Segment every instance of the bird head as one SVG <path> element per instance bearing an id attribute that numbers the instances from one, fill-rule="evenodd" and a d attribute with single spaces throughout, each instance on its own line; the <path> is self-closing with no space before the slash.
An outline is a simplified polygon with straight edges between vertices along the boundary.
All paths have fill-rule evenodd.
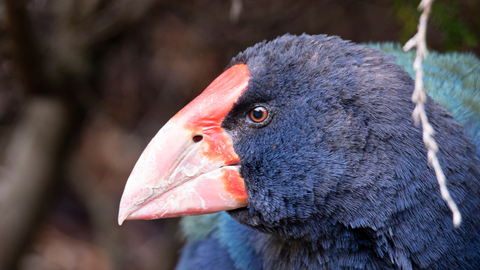
<path id="1" fill-rule="evenodd" d="M 398 185 L 402 186 L 403 171 L 412 172 L 415 162 L 424 162 L 425 151 L 421 150 L 421 133 L 414 127 L 410 116 L 413 81 L 400 67 L 394 64 L 394 58 L 335 37 L 302 35 L 298 36 L 286 35 L 270 42 L 262 42 L 249 48 L 232 59 L 226 70 L 199 96 L 172 118 L 156 135 L 142 154 L 128 180 L 120 205 L 119 224 L 126 219 L 147 219 L 206 214 L 226 210 L 239 222 L 264 232 L 276 233 L 288 238 L 317 237 L 339 224 L 352 228 L 366 227 L 374 229 L 384 225 L 391 215 L 416 203 L 415 198 L 398 202 Z M 409 193 L 434 187 L 436 183 L 427 181 L 421 186 L 411 186 Z M 411 155 L 409 161 L 402 161 L 401 155 Z M 418 177 L 426 176 L 418 170 Z"/>

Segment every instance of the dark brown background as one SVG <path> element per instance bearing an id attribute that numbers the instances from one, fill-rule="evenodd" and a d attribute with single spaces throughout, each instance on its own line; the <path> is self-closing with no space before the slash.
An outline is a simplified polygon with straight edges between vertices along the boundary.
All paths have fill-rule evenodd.
<path id="1" fill-rule="evenodd" d="M 0 214 L 0 237 L 12 236 L 0 246 L 0 268 L 45 269 L 173 269 L 182 243 L 176 229 L 177 219 L 149 221 L 127 221 L 121 228 L 117 224 L 118 205 L 124 185 L 136 160 L 150 139 L 169 118 L 203 90 L 223 69 L 237 53 L 265 39 L 269 40 L 286 33 L 297 34 L 303 33 L 336 35 L 355 42 L 382 41 L 404 42 L 415 33 L 419 14 L 416 8 L 418 1 L 382 0 L 237 0 L 231 1 L 209 0 L 186 1 L 172 0 L 38 0 L 26 1 L 4 0 L 0 7 Z M 51 131 L 59 130 L 58 149 L 51 158 L 47 152 L 32 152 L 51 163 L 52 171 L 31 191 L 26 191 L 36 181 L 24 176 L 22 182 L 11 177 L 18 171 L 39 175 L 32 161 L 19 168 L 11 165 L 10 158 L 25 150 L 17 145 L 27 145 L 20 139 L 19 126 L 29 125 L 25 119 L 32 102 L 40 98 L 59 101 L 68 107 L 64 112 L 69 125 L 65 129 L 45 120 L 37 123 Z M 442 51 L 452 50 L 480 52 L 480 0 L 439 1 L 434 4 L 433 16 L 428 29 L 428 43 L 431 49 Z"/>

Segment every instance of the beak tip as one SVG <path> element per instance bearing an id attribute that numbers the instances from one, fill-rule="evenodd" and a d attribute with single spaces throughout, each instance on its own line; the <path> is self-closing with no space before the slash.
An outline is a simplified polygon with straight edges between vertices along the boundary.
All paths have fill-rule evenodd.
<path id="1" fill-rule="evenodd" d="M 131 213 L 132 212 L 126 211 L 124 207 L 120 207 L 120 209 L 118 217 L 118 224 L 121 226 L 125 220 L 127 220 Z"/>

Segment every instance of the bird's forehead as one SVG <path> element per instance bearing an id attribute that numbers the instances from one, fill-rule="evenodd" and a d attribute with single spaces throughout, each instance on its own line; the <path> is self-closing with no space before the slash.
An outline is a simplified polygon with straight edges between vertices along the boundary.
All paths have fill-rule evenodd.
<path id="1" fill-rule="evenodd" d="M 202 126 L 207 127 L 213 125 L 218 125 L 230 110 L 235 102 L 248 86 L 250 78 L 249 71 L 245 64 L 239 64 L 229 68 L 212 82 L 204 91 L 204 92 L 181 110 L 172 119 L 180 119 L 185 120 L 185 127 L 194 129 L 195 127 Z"/>

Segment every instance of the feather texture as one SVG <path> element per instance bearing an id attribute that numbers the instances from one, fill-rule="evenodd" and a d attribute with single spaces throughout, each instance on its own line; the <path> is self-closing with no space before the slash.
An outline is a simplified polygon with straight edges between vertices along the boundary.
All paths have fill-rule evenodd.
<path id="1" fill-rule="evenodd" d="M 451 52 L 443 54 L 435 52 L 430 52 L 428 58 L 424 59 L 423 63 L 424 77 L 424 86 L 427 93 L 438 103 L 452 114 L 455 121 L 464 127 L 465 134 L 474 140 L 478 150 L 480 150 L 480 61 L 473 53 L 463 53 Z M 381 50 L 388 54 L 396 57 L 396 63 L 405 69 L 412 78 L 415 79 L 415 73 L 413 69 L 413 64 L 416 54 L 415 50 L 404 52 L 400 44 L 392 43 L 374 43 L 367 46 Z"/>
<path id="2" fill-rule="evenodd" d="M 386 186 L 377 187 L 376 184 L 389 185 L 387 181 L 353 183 L 344 189 L 349 192 L 358 190 L 371 190 L 363 205 L 358 204 L 358 195 L 344 197 L 339 203 L 362 214 L 349 220 L 348 212 L 342 213 L 341 208 L 331 208 L 336 210 L 329 214 L 332 224 L 317 225 L 328 237 L 319 237 L 317 242 L 287 241 L 291 237 L 301 239 L 306 232 L 301 228 L 282 231 L 281 227 L 273 229 L 279 231 L 280 237 L 271 237 L 272 231 L 259 225 L 256 230 L 241 224 L 225 212 L 202 216 L 184 217 L 180 224 L 188 243 L 184 248 L 177 269 L 236 269 L 240 270 L 261 269 L 300 269 L 309 266 L 316 269 L 418 269 L 424 267 L 440 270 L 438 262 L 443 260 L 455 269 L 474 269 L 480 267 L 479 254 L 475 250 L 480 250 L 480 234 L 459 240 L 458 245 L 465 245 L 465 249 L 449 253 L 451 257 L 442 258 L 443 249 L 450 245 L 455 231 L 451 230 L 447 220 L 435 217 L 447 213 L 438 194 L 430 201 L 423 197 L 424 191 L 438 189 L 432 183 L 420 180 L 432 176 L 431 172 L 425 173 L 415 168 L 419 159 L 399 161 L 395 172 L 397 184 L 405 189 L 395 194 L 377 194 L 391 188 Z M 439 54 L 431 51 L 429 58 L 423 62 L 425 87 L 428 94 L 452 115 L 454 120 L 464 127 L 463 132 L 472 139 L 480 157 L 480 62 L 474 55 L 457 53 Z M 396 57 L 396 62 L 413 77 L 415 73 L 412 68 L 415 52 L 402 52 L 400 45 L 392 43 L 368 44 L 370 48 L 377 49 Z M 453 196 L 462 200 L 462 207 L 470 212 L 480 212 L 478 202 L 471 201 L 463 188 L 454 187 Z M 381 212 L 374 208 L 386 206 L 377 200 L 394 200 L 397 213 Z M 476 232 L 480 217 L 474 216 L 459 230 Z M 291 37 L 287 35 L 275 41 L 282 44 L 276 46 L 288 54 L 292 42 Z M 300 210 L 287 206 L 288 211 L 296 211 L 295 217 L 309 216 L 309 205 Z M 425 155 L 413 149 L 403 149 L 405 156 L 420 157 Z M 480 179 L 471 183 L 461 178 L 459 184 L 475 190 Z M 348 222 L 350 227 L 345 229 L 327 229 L 336 226 L 337 222 Z M 270 216 L 262 216 L 272 224 L 277 222 L 277 211 Z M 450 135 L 437 131 L 437 135 L 445 143 Z M 420 223 L 420 230 L 413 231 L 410 222 Z M 446 166 L 447 174 L 455 172 L 455 165 Z M 267 45 L 262 43 L 251 50 L 262 49 Z M 456 262 L 456 256 L 463 258 L 463 265 Z M 377 261 L 370 260 L 373 255 L 383 259 Z M 252 227 L 258 224 L 254 219 L 249 221 Z M 321 190 L 330 190 L 336 187 L 326 186 Z M 412 179 L 416 179 L 415 185 L 407 182 Z M 303 39 L 310 41 L 309 36 L 303 35 Z M 306 155 L 294 158 L 313 158 Z M 235 61 L 242 61 L 242 53 Z M 315 237 L 323 234 L 310 232 Z M 360 228 L 369 228 L 368 234 Z M 347 130 L 342 136 L 350 136 Z M 396 221 L 388 221 L 392 215 Z M 279 258 L 284 258 L 285 262 L 278 262 Z M 363 50 L 357 46 L 352 50 Z M 300 87 L 293 84 L 286 87 Z M 345 255 L 349 249 L 353 253 Z M 319 36 L 327 41 L 331 39 Z M 407 111 L 412 108 L 400 108 Z M 297 169 L 302 170 L 302 163 Z M 347 79 L 346 86 L 351 84 Z M 371 247 L 369 242 L 376 243 Z M 252 215 L 258 214 L 251 210 Z"/>

